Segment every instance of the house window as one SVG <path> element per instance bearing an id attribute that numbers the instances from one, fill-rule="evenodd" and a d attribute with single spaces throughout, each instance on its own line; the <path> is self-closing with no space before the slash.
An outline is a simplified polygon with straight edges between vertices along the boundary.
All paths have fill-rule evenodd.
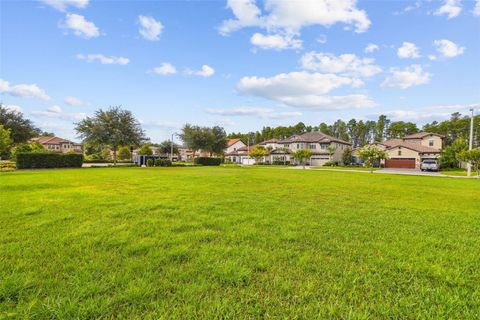
<path id="1" fill-rule="evenodd" d="M 429 140 L 429 146 L 432 147 L 434 146 L 434 140 Z"/>
<path id="2" fill-rule="evenodd" d="M 316 149 L 316 144 L 309 144 L 309 149 Z"/>
<path id="3" fill-rule="evenodd" d="M 401 156 L 402 154 L 401 150 L 398 150 L 398 156 Z"/>
<path id="4" fill-rule="evenodd" d="M 289 144 L 285 144 L 285 148 L 289 148 Z"/>
<path id="5" fill-rule="evenodd" d="M 323 150 L 327 149 L 327 144 L 321 144 L 321 149 Z"/>

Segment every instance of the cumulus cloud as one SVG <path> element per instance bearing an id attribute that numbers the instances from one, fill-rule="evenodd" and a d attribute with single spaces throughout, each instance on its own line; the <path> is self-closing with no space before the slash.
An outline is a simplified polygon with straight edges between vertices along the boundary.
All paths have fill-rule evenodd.
<path id="1" fill-rule="evenodd" d="M 151 41 L 156 41 L 160 39 L 160 36 L 163 29 L 164 28 L 161 22 L 156 20 L 153 17 L 140 15 L 138 17 L 138 21 L 140 25 L 139 34 L 145 39 Z"/>
<path id="2" fill-rule="evenodd" d="M 61 107 L 57 106 L 59 105 L 55 105 L 43 111 L 35 111 L 31 112 L 32 115 L 42 117 L 55 118 L 68 121 L 78 121 L 83 119 L 86 117 L 86 113 L 72 113 L 64 112 Z"/>
<path id="3" fill-rule="evenodd" d="M 281 30 L 293 34 L 297 33 L 304 27 L 312 25 L 317 25 L 330 26 L 338 23 L 342 23 L 355 26 L 356 32 L 363 32 L 367 30 L 371 23 L 367 16 L 366 12 L 357 8 L 355 0 L 312 0 L 286 1 L 266 0 L 264 7 L 264 15 L 254 0 L 227 0 L 227 6 L 232 12 L 235 18 L 224 21 L 219 30 L 221 34 L 225 35 L 245 27 L 260 27 L 269 30 Z"/>
<path id="4" fill-rule="evenodd" d="M 73 7 L 78 9 L 82 9 L 86 8 L 89 3 L 89 0 L 42 0 L 40 1 L 60 11 L 64 12 L 69 7 Z"/>
<path id="5" fill-rule="evenodd" d="M 388 76 L 382 84 L 383 87 L 395 87 L 405 89 L 410 87 L 429 83 L 431 76 L 431 74 L 423 71 L 422 67 L 419 65 L 412 65 L 407 67 L 403 70 L 396 68 L 392 68 L 390 71 L 390 76 Z"/>
<path id="6" fill-rule="evenodd" d="M 380 113 L 385 115 L 389 118 L 394 121 L 407 121 L 422 122 L 439 121 L 449 119 L 452 113 L 457 112 L 464 112 L 472 108 L 479 108 L 480 104 L 455 104 L 453 105 L 439 105 L 416 108 L 413 110 L 398 109 Z M 368 118 L 375 118 L 381 114 L 375 114 Z"/>
<path id="7" fill-rule="evenodd" d="M 275 119 L 297 117 L 303 114 L 299 112 L 275 112 L 274 110 L 269 108 L 255 107 L 242 106 L 237 108 L 227 109 L 210 109 L 212 108 L 207 109 L 207 113 L 216 115 L 227 116 L 253 116 L 263 118 Z"/>
<path id="8" fill-rule="evenodd" d="M 473 13 L 475 16 L 480 16 L 480 0 L 476 0 L 476 3 L 474 8 Z"/>
<path id="9" fill-rule="evenodd" d="M 452 58 L 463 54 L 465 49 L 466 48 L 462 47 L 455 43 L 451 41 L 446 39 L 441 39 L 443 40 L 435 40 L 434 43 L 438 52 L 444 57 L 448 58 Z"/>
<path id="10" fill-rule="evenodd" d="M 81 54 L 77 54 L 76 57 L 77 59 L 82 60 L 89 62 L 99 61 L 102 64 L 114 64 L 125 65 L 129 63 L 131 61 L 127 58 L 123 57 L 110 56 L 106 56 L 102 54 L 86 54 L 88 55 Z"/>
<path id="11" fill-rule="evenodd" d="M 163 75 L 176 74 L 177 72 L 176 68 L 175 68 L 172 64 L 164 62 L 166 63 L 162 63 L 159 67 L 152 68 L 151 72 L 159 75 Z"/>
<path id="12" fill-rule="evenodd" d="M 185 74 L 190 75 L 194 75 L 204 77 L 209 77 L 213 75 L 214 75 L 215 71 L 213 68 L 205 64 L 206 65 L 202 65 L 202 67 L 200 70 L 194 71 L 196 70 L 191 70 L 189 69 L 185 70 Z"/>
<path id="13" fill-rule="evenodd" d="M 0 92 L 23 98 L 34 98 L 47 101 L 51 99 L 50 98 L 43 89 L 42 89 L 36 84 L 22 84 L 12 85 L 7 81 L 0 79 Z"/>
<path id="14" fill-rule="evenodd" d="M 448 20 L 458 16 L 462 10 L 462 8 L 459 0 L 445 0 L 444 4 L 440 7 L 433 13 L 436 15 L 444 15 L 444 14 L 448 16 Z"/>
<path id="15" fill-rule="evenodd" d="M 403 42 L 402 47 L 398 48 L 397 53 L 398 57 L 403 58 L 418 58 L 420 57 L 419 50 L 414 43 L 408 42 Z"/>
<path id="16" fill-rule="evenodd" d="M 337 73 L 349 76 L 366 77 L 370 77 L 382 71 L 380 67 L 374 64 L 374 59 L 366 58 L 360 58 L 353 54 L 344 54 L 337 56 L 330 53 L 316 52 L 312 51 L 303 55 L 300 60 L 301 65 L 304 69 L 328 73 Z"/>
<path id="17" fill-rule="evenodd" d="M 73 96 L 68 96 L 66 97 L 65 97 L 64 101 L 67 105 L 74 106 L 81 106 L 86 104 L 81 100 Z"/>
<path id="18" fill-rule="evenodd" d="M 67 13 L 64 21 L 59 25 L 64 29 L 72 32 L 76 35 L 83 38 L 87 39 L 94 38 L 100 36 L 100 30 L 96 27 L 94 23 L 86 20 L 84 16 L 76 14 Z"/>
<path id="19" fill-rule="evenodd" d="M 371 43 L 369 43 L 364 50 L 365 53 L 371 53 L 375 51 L 379 50 L 379 46 L 375 44 Z"/>
<path id="20" fill-rule="evenodd" d="M 256 33 L 251 37 L 250 42 L 254 45 L 259 47 L 262 49 L 273 49 L 277 50 L 290 49 L 297 49 L 301 48 L 302 44 L 302 40 L 296 39 L 291 35 L 283 35 L 279 34 L 265 35 L 259 33 Z"/>
<path id="21" fill-rule="evenodd" d="M 330 110 L 371 107 L 376 104 L 367 96 L 363 95 L 329 96 L 323 95 L 337 88 L 347 86 L 355 88 L 364 84 L 359 79 L 330 74 L 302 72 L 283 73 L 269 78 L 255 76 L 242 78 L 238 84 L 237 89 L 240 93 L 264 98 L 276 101 L 292 107 L 319 110 Z"/>
<path id="22" fill-rule="evenodd" d="M 2 107 L 3 107 L 7 110 L 12 112 L 23 113 L 23 109 L 19 106 L 17 105 L 5 104 L 7 105 L 2 105 Z"/>

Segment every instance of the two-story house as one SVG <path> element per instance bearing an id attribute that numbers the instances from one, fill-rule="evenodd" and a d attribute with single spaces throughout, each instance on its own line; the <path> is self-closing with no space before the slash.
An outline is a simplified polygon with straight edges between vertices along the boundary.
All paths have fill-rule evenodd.
<path id="1" fill-rule="evenodd" d="M 31 139 L 31 140 L 39 143 L 48 151 L 64 153 L 67 152 L 76 152 L 81 153 L 83 152 L 82 145 L 69 140 L 53 136 L 42 136 L 36 137 Z"/>

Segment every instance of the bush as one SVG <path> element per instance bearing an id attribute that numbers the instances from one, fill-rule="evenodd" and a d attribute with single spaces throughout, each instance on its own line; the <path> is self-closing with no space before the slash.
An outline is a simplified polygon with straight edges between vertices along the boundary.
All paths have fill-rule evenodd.
<path id="1" fill-rule="evenodd" d="M 290 165 L 290 161 L 287 161 L 285 162 L 281 160 L 273 160 L 272 163 L 274 165 Z"/>
<path id="2" fill-rule="evenodd" d="M 149 167 L 153 167 L 154 165 L 154 159 L 147 159 L 146 166 Z"/>
<path id="3" fill-rule="evenodd" d="M 93 159 L 89 156 L 86 156 L 84 160 L 84 163 L 112 163 L 113 165 L 114 161 L 113 160 L 99 159 Z M 128 160 L 117 160 L 117 163 L 133 163 L 132 161 Z"/>
<path id="4" fill-rule="evenodd" d="M 16 166 L 14 162 L 8 161 L 0 161 L 0 171 L 6 171 L 15 170 Z"/>
<path id="5" fill-rule="evenodd" d="M 324 164 L 322 165 L 325 166 L 333 166 L 331 167 L 335 166 L 338 166 L 338 162 L 333 161 L 329 161 Z"/>
<path id="6" fill-rule="evenodd" d="M 50 168 L 69 168 L 82 167 L 83 161 L 83 154 L 74 154 L 52 153 L 18 153 L 16 156 L 16 165 L 18 169 Z"/>
<path id="7" fill-rule="evenodd" d="M 155 159 L 155 163 L 154 161 L 155 166 L 165 167 L 169 167 L 172 166 L 172 162 L 170 160 L 166 159 Z"/>
<path id="8" fill-rule="evenodd" d="M 198 165 L 211 166 L 218 166 L 221 164 L 222 160 L 221 158 L 203 157 L 199 157 L 194 159 L 194 164 Z"/>

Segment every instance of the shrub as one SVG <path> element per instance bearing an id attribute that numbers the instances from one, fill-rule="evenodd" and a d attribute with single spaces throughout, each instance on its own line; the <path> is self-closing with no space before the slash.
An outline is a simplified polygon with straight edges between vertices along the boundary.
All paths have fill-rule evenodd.
<path id="1" fill-rule="evenodd" d="M 68 168 L 81 167 L 83 163 L 83 154 L 74 154 L 52 153 L 18 153 L 16 156 L 16 165 L 18 169 L 50 168 Z"/>
<path id="2" fill-rule="evenodd" d="M 290 165 L 290 161 L 277 160 L 273 160 L 272 163 L 274 165 Z"/>
<path id="3" fill-rule="evenodd" d="M 155 159 L 155 166 L 165 167 L 169 167 L 172 166 L 172 162 L 170 160 L 166 159 Z"/>
<path id="4" fill-rule="evenodd" d="M 8 161 L 0 161 L 0 171 L 6 171 L 15 170 L 16 166 L 14 162 Z"/>
<path id="5" fill-rule="evenodd" d="M 324 164 L 322 165 L 325 166 L 333 166 L 331 167 L 335 166 L 338 166 L 338 162 L 333 161 L 329 161 Z"/>
<path id="6" fill-rule="evenodd" d="M 218 166 L 221 164 L 222 160 L 221 158 L 203 157 L 199 157 L 194 159 L 194 164 L 208 166 Z"/>
<path id="7" fill-rule="evenodd" d="M 151 167 L 154 166 L 154 159 L 147 159 L 146 165 L 147 167 Z"/>

